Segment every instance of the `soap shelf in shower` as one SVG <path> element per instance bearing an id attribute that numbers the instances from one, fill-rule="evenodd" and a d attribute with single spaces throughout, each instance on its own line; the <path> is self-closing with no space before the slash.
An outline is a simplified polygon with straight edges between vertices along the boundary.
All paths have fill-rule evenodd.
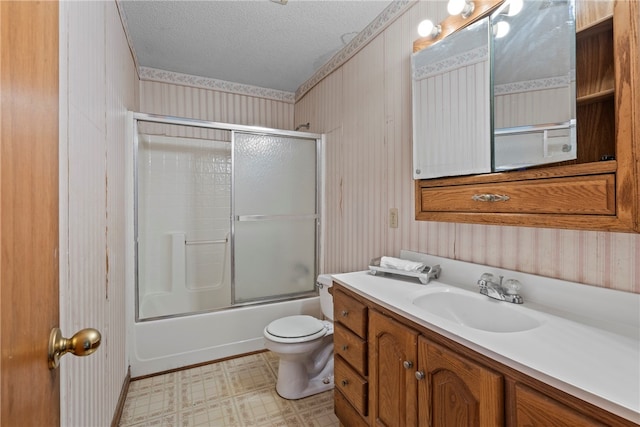
<path id="1" fill-rule="evenodd" d="M 441 273 L 441 269 L 439 265 L 430 266 L 426 266 L 420 271 L 414 272 L 382 267 L 380 265 L 381 257 L 371 259 L 369 266 L 370 274 L 374 275 L 383 274 L 393 274 L 406 277 L 418 278 L 421 283 L 426 285 L 431 279 L 437 279 Z"/>

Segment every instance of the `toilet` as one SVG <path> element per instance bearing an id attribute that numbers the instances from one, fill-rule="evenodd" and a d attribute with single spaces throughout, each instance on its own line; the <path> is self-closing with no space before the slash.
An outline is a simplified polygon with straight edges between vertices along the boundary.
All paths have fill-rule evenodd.
<path id="1" fill-rule="evenodd" d="M 317 281 L 317 285 L 319 289 L 321 309 L 326 320 L 321 320 L 309 315 L 297 315 L 284 317 L 273 321 L 264 328 L 265 347 L 279 357 L 279 364 L 276 391 L 282 397 L 288 399 L 299 399 L 334 388 L 333 355 L 333 303 L 332 296 L 328 291 L 332 284 L 332 275 L 319 275 Z"/>

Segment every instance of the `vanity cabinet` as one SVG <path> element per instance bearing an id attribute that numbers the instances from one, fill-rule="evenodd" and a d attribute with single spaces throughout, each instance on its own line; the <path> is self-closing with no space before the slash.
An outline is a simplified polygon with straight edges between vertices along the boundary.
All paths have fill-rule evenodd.
<path id="1" fill-rule="evenodd" d="M 497 426 L 503 424 L 503 383 L 502 376 L 442 346 L 428 340 L 416 330 L 376 311 L 371 311 L 369 336 L 370 354 L 370 402 L 372 425 L 392 427 L 408 426 Z"/>
<path id="2" fill-rule="evenodd" d="M 400 427 L 405 426 L 507 426 L 512 427 L 633 426 L 637 425 L 498 362 L 410 320 L 334 282 L 335 326 L 341 330 L 345 326 L 343 320 L 357 326 L 358 333 L 349 328 L 335 335 L 335 412 L 342 425 L 347 427 L 376 426 Z M 351 331 L 368 347 L 368 353 L 362 363 L 345 354 L 342 345 L 352 345 L 341 333 Z"/>
<path id="3" fill-rule="evenodd" d="M 366 419 L 368 412 L 368 369 L 367 344 L 368 307 L 360 298 L 334 285 L 333 290 L 334 316 L 334 358 L 335 412 L 343 425 L 356 427 L 369 425 Z"/>
<path id="4" fill-rule="evenodd" d="M 519 171 L 419 180 L 415 181 L 416 220 L 632 232 L 640 232 L 640 126 L 640 98 L 638 91 L 640 80 L 640 28 L 640 2 L 626 0 L 594 1 L 576 0 L 576 80 L 577 160 Z"/>

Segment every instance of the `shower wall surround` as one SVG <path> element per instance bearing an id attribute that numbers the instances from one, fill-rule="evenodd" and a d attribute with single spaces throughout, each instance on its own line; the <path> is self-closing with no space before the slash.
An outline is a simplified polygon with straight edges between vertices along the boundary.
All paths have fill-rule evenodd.
<path id="1" fill-rule="evenodd" d="M 231 302 L 230 277 L 230 234 L 231 191 L 231 141 L 219 141 L 152 135 L 141 135 L 139 143 L 139 197 L 138 201 L 139 217 L 139 243 L 140 247 L 139 272 L 139 318 L 146 318 L 199 311 L 229 306 Z"/>

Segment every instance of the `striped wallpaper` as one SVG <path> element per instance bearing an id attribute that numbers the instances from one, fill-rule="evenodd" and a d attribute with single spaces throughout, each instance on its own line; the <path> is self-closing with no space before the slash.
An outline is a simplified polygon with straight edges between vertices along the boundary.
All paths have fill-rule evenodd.
<path id="1" fill-rule="evenodd" d="M 102 335 L 101 347 L 90 357 L 82 358 L 67 356 L 61 362 L 61 426 L 106 426 L 111 424 L 128 367 L 126 348 L 125 301 L 125 230 L 124 171 L 127 121 L 125 111 L 136 109 L 137 77 L 115 2 L 111 1 L 90 2 L 60 2 L 60 292 L 60 326 L 66 338 L 83 328 L 90 327 L 98 329 Z"/>
<path id="2" fill-rule="evenodd" d="M 142 80 L 140 84 L 140 112 L 189 118 L 236 124 L 261 126 L 282 129 L 294 129 L 293 114 L 294 106 L 291 102 L 275 100 L 197 87 L 193 87 L 168 83 Z"/>

